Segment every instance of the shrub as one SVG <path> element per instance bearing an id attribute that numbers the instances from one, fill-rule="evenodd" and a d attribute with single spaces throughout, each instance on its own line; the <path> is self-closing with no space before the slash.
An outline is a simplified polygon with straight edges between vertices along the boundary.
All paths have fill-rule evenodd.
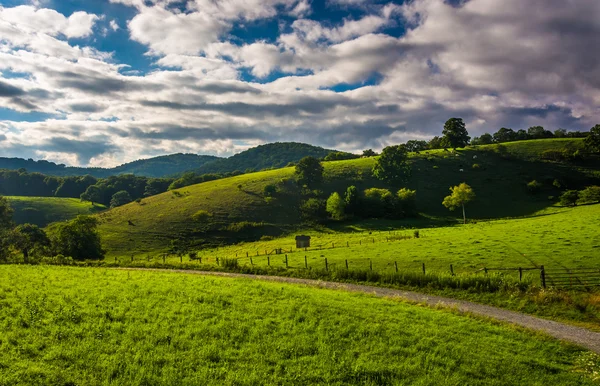
<path id="1" fill-rule="evenodd" d="M 592 202 L 600 202 L 600 186 L 590 186 L 588 187 L 587 187 L 579 193 L 579 197 L 580 201 L 585 203 Z"/>
<path id="2" fill-rule="evenodd" d="M 192 214 L 192 219 L 197 222 L 204 222 L 209 220 L 212 216 L 213 215 L 209 212 L 205 210 L 198 210 L 193 216 Z"/>
<path id="3" fill-rule="evenodd" d="M 420 233 L 419 230 L 415 230 L 414 233 L 414 238 L 418 238 L 420 237 Z"/>
<path id="4" fill-rule="evenodd" d="M 309 198 L 303 202 L 300 206 L 300 210 L 301 216 L 303 220 L 312 221 L 318 221 L 324 219 L 326 216 L 326 204 L 325 200 L 314 198 Z"/>
<path id="5" fill-rule="evenodd" d="M 277 186 L 273 184 L 267 184 L 269 185 L 265 185 L 263 189 L 263 193 L 265 196 L 266 197 L 273 197 L 277 192 Z"/>
<path id="6" fill-rule="evenodd" d="M 530 181 L 532 182 L 527 183 L 527 189 L 530 193 L 534 194 L 539 192 L 541 190 L 542 186 L 543 185 L 536 180 Z"/>
<path id="7" fill-rule="evenodd" d="M 394 212 L 395 201 L 394 196 L 388 189 L 371 188 L 364 191 L 364 198 L 361 207 L 361 212 L 364 217 L 382 218 L 393 214 Z"/>
<path id="8" fill-rule="evenodd" d="M 239 267 L 239 263 L 237 259 L 227 258 L 223 258 L 221 261 L 222 268 L 223 267 L 227 269 L 238 269 Z"/>
<path id="9" fill-rule="evenodd" d="M 434 164 L 433 169 L 439 169 L 439 166 L 435 165 Z"/>
<path id="10" fill-rule="evenodd" d="M 408 217 L 417 216 L 416 194 L 416 190 L 411 190 L 407 188 L 403 188 L 398 191 L 396 196 L 397 200 L 396 204 L 397 208 L 396 214 Z"/>
<path id="11" fill-rule="evenodd" d="M 229 224 L 225 229 L 230 232 L 241 232 L 250 230 L 254 228 L 258 228 L 264 226 L 265 224 L 261 222 L 259 223 L 255 222 L 243 221 L 242 222 L 238 222 Z"/>
<path id="12" fill-rule="evenodd" d="M 579 192 L 575 190 L 566 190 L 560 197 L 560 204 L 563 206 L 576 206 L 579 196 Z"/>
<path id="13" fill-rule="evenodd" d="M 333 220 L 341 220 L 344 218 L 345 202 L 337 192 L 331 194 L 326 203 L 326 210 Z"/>
<path id="14" fill-rule="evenodd" d="M 472 169 L 480 169 L 480 165 L 476 163 L 472 165 Z"/>

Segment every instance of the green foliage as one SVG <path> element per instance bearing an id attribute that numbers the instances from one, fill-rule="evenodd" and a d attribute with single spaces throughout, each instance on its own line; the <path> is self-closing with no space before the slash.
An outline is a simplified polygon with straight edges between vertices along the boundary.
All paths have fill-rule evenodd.
<path id="1" fill-rule="evenodd" d="M 427 149 L 440 149 L 443 147 L 442 144 L 442 138 L 438 136 L 434 136 L 428 143 L 427 147 L 429 148 Z"/>
<path id="2" fill-rule="evenodd" d="M 471 145 L 488 145 L 493 143 L 494 139 L 492 135 L 488 133 L 483 133 L 480 137 L 476 137 L 471 141 Z"/>
<path id="3" fill-rule="evenodd" d="M 493 138 L 494 142 L 499 143 L 515 141 L 517 140 L 517 133 L 515 133 L 513 129 L 509 128 L 501 127 L 497 132 L 493 134 Z"/>
<path id="4" fill-rule="evenodd" d="M 374 188 L 369 188 L 364 191 L 363 198 L 361 201 L 361 205 L 360 212 L 363 217 L 368 218 L 381 218 L 393 216 L 395 204 L 395 199 L 393 194 L 388 189 Z"/>
<path id="5" fill-rule="evenodd" d="M 567 190 L 560 196 L 559 201 L 562 206 L 576 206 L 579 198 L 579 192 L 576 190 Z"/>
<path id="6" fill-rule="evenodd" d="M 553 137 L 553 133 L 547 130 L 546 130 L 541 126 L 532 126 L 534 127 L 530 127 L 527 131 L 528 137 L 531 139 L 536 139 L 551 138 Z"/>
<path id="7" fill-rule="evenodd" d="M 237 222 L 229 224 L 225 229 L 230 232 L 239 233 L 247 232 L 247 231 L 258 228 L 261 228 L 265 226 L 265 224 L 261 222 L 261 223 L 247 221 L 243 221 L 241 222 Z"/>
<path id="8" fill-rule="evenodd" d="M 596 203 L 600 202 L 600 186 L 589 186 L 579 192 L 579 200 L 584 203 Z"/>
<path id="9" fill-rule="evenodd" d="M 326 204 L 326 210 L 332 219 L 337 220 L 342 220 L 345 216 L 345 202 L 337 192 L 333 192 L 328 198 Z"/>
<path id="10" fill-rule="evenodd" d="M 451 195 L 445 197 L 442 204 L 450 210 L 454 210 L 457 208 L 462 207 L 463 213 L 463 222 L 466 223 L 466 219 L 465 210 L 464 206 L 475 199 L 475 194 L 473 190 L 467 183 L 462 183 L 457 186 L 450 187 Z"/>
<path id="11" fill-rule="evenodd" d="M 263 189 L 263 193 L 265 197 L 273 197 L 277 192 L 277 186 L 274 184 L 266 184 Z"/>
<path id="12" fill-rule="evenodd" d="M 376 178 L 394 185 L 400 184 L 404 182 L 410 177 L 411 167 L 408 158 L 407 150 L 405 145 L 397 145 L 393 146 L 389 146 L 384 148 L 373 169 L 373 174 Z"/>
<path id="13" fill-rule="evenodd" d="M 12 217 L 14 212 L 6 198 L 0 195 L 0 231 L 11 229 L 13 225 Z"/>
<path id="14" fill-rule="evenodd" d="M 110 207 L 113 208 L 127 204 L 133 201 L 130 195 L 127 191 L 123 190 L 123 191 L 116 192 L 112 197 L 110 203 Z"/>
<path id="15" fill-rule="evenodd" d="M 326 156 L 325 156 L 323 160 L 326 161 L 332 161 L 347 160 L 360 158 L 360 156 L 358 155 L 346 152 L 335 151 L 330 153 Z"/>
<path id="16" fill-rule="evenodd" d="M 416 199 L 417 197 L 416 190 L 412 190 L 407 188 L 403 188 L 398 191 L 396 195 L 397 201 L 397 213 L 402 217 L 414 217 L 418 214 L 417 209 Z"/>
<path id="17" fill-rule="evenodd" d="M 427 141 L 421 140 L 408 140 L 405 145 L 408 152 L 418 152 L 426 150 L 428 145 Z"/>
<path id="18" fill-rule="evenodd" d="M 527 189 L 530 193 L 534 194 L 539 193 L 542 188 L 542 184 L 536 180 L 533 180 L 528 183 L 527 184 Z"/>
<path id="19" fill-rule="evenodd" d="M 198 222 L 207 222 L 213 216 L 210 212 L 201 209 L 196 212 L 192 215 L 192 220 Z"/>
<path id="20" fill-rule="evenodd" d="M 345 214 L 349 215 L 353 215 L 357 214 L 359 208 L 360 202 L 360 198 L 358 190 L 353 184 L 347 188 L 344 197 Z"/>
<path id="21" fill-rule="evenodd" d="M 588 151 L 596 153 L 600 153 L 600 124 L 598 124 L 591 128 L 589 134 L 585 139 L 584 141 L 585 147 Z"/>
<path id="22" fill-rule="evenodd" d="M 300 186 L 314 187 L 319 184 L 323 181 L 323 167 L 321 163 L 317 158 L 308 156 L 301 159 L 297 164 L 295 168 L 295 175 L 298 182 Z"/>
<path id="23" fill-rule="evenodd" d="M 52 245 L 52 249 L 55 255 L 60 254 L 71 257 L 76 260 L 94 260 L 103 258 L 106 252 L 102 248 L 100 236 L 97 231 L 98 221 L 96 218 L 89 216 L 78 216 L 77 218 L 66 223 L 58 223 L 49 228 L 49 234 Z"/>
<path id="24" fill-rule="evenodd" d="M 314 198 L 309 198 L 301 203 L 300 207 L 300 211 L 302 219 L 310 222 L 315 221 L 319 221 L 323 220 L 326 216 L 326 204 L 325 200 Z"/>
<path id="25" fill-rule="evenodd" d="M 30 255 L 40 251 L 44 248 L 50 246 L 50 241 L 45 231 L 39 228 L 38 226 L 30 224 L 22 224 L 15 228 L 11 235 L 11 240 L 14 247 L 20 251 L 23 255 L 25 263 L 28 263 Z"/>
<path id="26" fill-rule="evenodd" d="M 365 149 L 367 150 L 363 150 L 362 157 L 373 157 L 379 155 L 376 152 L 371 149 Z"/>
<path id="27" fill-rule="evenodd" d="M 442 145 L 445 147 L 450 147 L 455 149 L 461 147 L 461 148 L 466 146 L 469 144 L 470 138 L 467 131 L 464 123 L 461 118 L 450 118 L 445 124 L 442 132 L 443 136 L 442 141 Z"/>

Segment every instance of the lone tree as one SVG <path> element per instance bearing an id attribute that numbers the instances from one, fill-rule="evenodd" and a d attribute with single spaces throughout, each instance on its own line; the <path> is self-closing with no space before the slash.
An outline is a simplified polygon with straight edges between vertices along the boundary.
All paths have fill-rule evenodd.
<path id="1" fill-rule="evenodd" d="M 61 223 L 55 226 L 53 230 L 52 245 L 54 252 L 65 256 L 69 256 L 76 260 L 93 259 L 102 259 L 106 251 L 102 250 L 100 237 L 97 231 L 98 222 L 96 218 L 89 216 L 80 215 L 75 219 L 67 223 Z"/>
<path id="2" fill-rule="evenodd" d="M 345 210 L 345 202 L 337 192 L 331 194 L 326 203 L 326 210 L 333 220 L 341 220 L 344 218 Z"/>
<path id="3" fill-rule="evenodd" d="M 102 191 L 99 187 L 95 185 L 92 185 L 87 188 L 85 192 L 81 194 L 80 199 L 83 201 L 87 201 L 91 202 L 92 206 L 95 203 L 99 203 L 102 199 Z"/>
<path id="4" fill-rule="evenodd" d="M 462 118 L 450 118 L 444 125 L 443 132 L 442 145 L 445 147 L 450 147 L 454 149 L 468 145 L 470 138 L 464 124 Z"/>
<path id="5" fill-rule="evenodd" d="M 367 150 L 363 150 L 362 156 L 365 157 L 372 157 L 377 155 L 377 153 L 371 149 L 365 149 Z"/>
<path id="6" fill-rule="evenodd" d="M 112 196 L 110 204 L 110 207 L 113 208 L 124 205 L 133 201 L 130 195 L 127 191 L 123 190 L 121 191 L 117 192 Z"/>
<path id="7" fill-rule="evenodd" d="M 295 173 L 298 183 L 302 186 L 306 185 L 307 187 L 311 187 L 322 182 L 323 178 L 323 167 L 320 161 L 314 157 L 308 156 L 301 159 L 297 164 L 295 168 Z"/>
<path id="8" fill-rule="evenodd" d="M 562 206 L 576 206 L 579 198 L 579 192 L 576 190 L 567 190 L 560 196 L 559 201 Z"/>
<path id="9" fill-rule="evenodd" d="M 411 167 L 408 161 L 407 150 L 405 145 L 397 145 L 384 148 L 373 169 L 373 175 L 379 179 L 394 185 L 398 185 L 406 181 L 410 177 Z"/>
<path id="10" fill-rule="evenodd" d="M 345 213 L 351 215 L 355 215 L 359 209 L 360 201 L 359 203 L 360 198 L 359 195 L 358 190 L 355 185 L 350 185 L 347 189 L 345 193 L 344 198 Z"/>
<path id="11" fill-rule="evenodd" d="M 24 224 L 16 227 L 12 234 L 13 238 L 13 246 L 22 252 L 25 264 L 29 262 L 29 257 L 32 251 L 39 247 L 45 247 L 50 245 L 50 241 L 45 232 L 36 225 L 30 224 Z"/>
<path id="12" fill-rule="evenodd" d="M 600 153 L 600 124 L 598 124 L 591 128 L 588 136 L 584 139 L 585 148 L 589 151 L 597 153 Z"/>
<path id="13" fill-rule="evenodd" d="M 450 188 L 451 195 L 445 197 L 442 204 L 450 210 L 454 210 L 459 207 L 462 207 L 463 217 L 463 223 L 466 224 L 465 204 L 469 203 L 475 198 L 475 194 L 473 190 L 470 186 L 465 183 L 461 183 L 460 185 L 456 186 Z"/>

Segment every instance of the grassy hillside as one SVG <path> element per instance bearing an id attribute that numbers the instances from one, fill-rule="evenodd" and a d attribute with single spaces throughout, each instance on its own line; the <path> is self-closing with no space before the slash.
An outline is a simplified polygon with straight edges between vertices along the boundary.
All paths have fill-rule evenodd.
<path id="1" fill-rule="evenodd" d="M 140 203 L 133 203 L 101 214 L 101 231 L 110 254 L 125 254 L 131 251 L 151 251 L 166 250 L 173 239 L 180 237 L 192 240 L 195 246 L 246 240 L 257 240 L 264 235 L 277 236 L 300 225 L 299 205 L 302 199 L 293 182 L 293 167 L 253 173 L 191 186 L 145 199 Z M 450 213 L 441 204 L 450 187 L 464 181 L 473 187 L 478 199 L 467 207 L 468 218 L 483 219 L 525 216 L 536 213 L 554 204 L 562 189 L 576 189 L 592 184 L 600 184 L 597 168 L 564 163 L 543 161 L 537 156 L 544 147 L 533 141 L 503 144 L 504 149 L 514 149 L 515 153 L 528 153 L 528 157 L 510 157 L 503 151 L 498 153 L 496 145 L 465 149 L 455 153 L 439 150 L 413 154 L 412 176 L 406 186 L 417 190 L 418 209 L 425 217 L 418 221 L 416 226 L 434 225 L 450 221 L 460 213 Z M 347 161 L 324 162 L 326 182 L 319 188 L 324 199 L 333 191 L 344 192 L 348 185 L 355 185 L 360 189 L 388 186 L 370 176 L 375 161 L 374 157 Z M 282 190 L 272 201 L 266 200 L 262 189 L 269 184 L 278 184 Z M 535 179 L 542 184 L 542 190 L 536 194 L 529 193 L 525 184 Z M 559 140 L 551 144 L 579 144 L 579 140 Z M 553 185 L 555 180 L 560 181 L 561 189 Z M 397 222 L 395 226 L 416 224 Z M 200 211 L 205 211 L 203 216 L 193 217 Z"/>
<path id="2" fill-rule="evenodd" d="M 78 199 L 70 198 L 46 197 L 34 197 L 8 196 L 7 198 L 14 211 L 13 219 L 18 224 L 29 223 L 44 227 L 50 223 L 58 221 L 62 221 L 71 219 L 81 214 L 87 215 L 96 213 L 106 209 L 103 205 L 98 205 L 93 206 L 88 202 L 82 202 Z"/>
<path id="3" fill-rule="evenodd" d="M 435 310 L 363 295 L 277 283 L 255 282 L 247 280 L 151 272 L 131 272 L 101 269 L 54 268 L 39 266 L 0 266 L 0 385 L 22 384 L 217 385 L 295 384 L 364 385 L 399 384 L 456 385 L 591 385 L 598 372 L 598 356 L 529 332 L 440 310 Z"/>

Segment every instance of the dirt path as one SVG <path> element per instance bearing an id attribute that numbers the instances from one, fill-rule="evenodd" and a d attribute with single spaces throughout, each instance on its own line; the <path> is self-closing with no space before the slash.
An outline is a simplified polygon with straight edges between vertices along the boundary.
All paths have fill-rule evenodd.
<path id="1" fill-rule="evenodd" d="M 594 352 L 600 354 L 600 334 L 583 328 L 569 325 L 499 308 L 466 301 L 408 291 L 370 286 L 285 277 L 217 272 L 164 269 L 130 268 L 118 268 L 126 270 L 136 270 L 168 272 L 251 279 L 306 285 L 323 288 L 365 293 L 380 297 L 400 298 L 411 302 L 435 306 L 442 306 L 477 315 L 491 318 L 545 333 L 555 338 L 576 344 Z"/>

